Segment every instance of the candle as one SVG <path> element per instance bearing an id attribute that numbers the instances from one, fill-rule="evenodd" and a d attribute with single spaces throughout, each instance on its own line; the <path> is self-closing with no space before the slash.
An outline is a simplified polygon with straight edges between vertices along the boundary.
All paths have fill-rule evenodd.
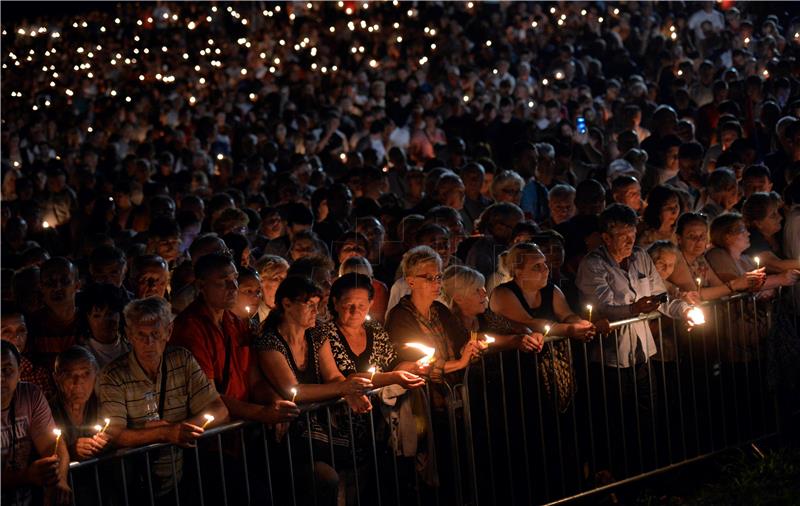
<path id="1" fill-rule="evenodd" d="M 42 227 L 46 229 L 50 228 L 50 223 L 49 225 L 48 221 L 43 221 L 42 223 Z"/>
<path id="2" fill-rule="evenodd" d="M 424 353 L 426 355 L 417 362 L 422 365 L 427 365 L 433 359 L 436 349 L 419 343 L 407 343 L 406 347 L 414 348 Z"/>
<path id="3" fill-rule="evenodd" d="M 545 329 L 544 336 L 546 337 L 551 329 L 551 326 L 549 325 L 545 325 L 544 328 Z"/>
<path id="4" fill-rule="evenodd" d="M 696 277 L 696 282 L 698 291 L 701 289 L 702 285 L 702 280 L 699 276 L 697 279 Z"/>
<path id="5" fill-rule="evenodd" d="M 370 372 L 371 374 L 370 380 L 372 381 L 374 378 L 375 373 L 377 372 L 377 368 L 375 366 L 371 366 L 368 370 L 369 374 Z"/>
<path id="6" fill-rule="evenodd" d="M 110 423 L 110 418 L 104 418 L 104 425 L 102 428 L 101 432 L 105 432 L 107 429 Z"/>
<path id="7" fill-rule="evenodd" d="M 203 429 L 205 429 L 207 425 L 214 421 L 215 417 L 213 415 L 209 414 L 202 415 L 204 416 L 205 421 L 202 426 Z"/>
<path id="8" fill-rule="evenodd" d="M 368 315 L 370 314 L 366 315 L 366 321 L 371 321 L 372 319 L 370 315 Z"/>
<path id="9" fill-rule="evenodd" d="M 496 338 L 487 334 L 484 334 L 485 340 L 485 344 L 486 342 L 487 346 L 495 342 L 496 342 Z"/>
<path id="10" fill-rule="evenodd" d="M 96 424 L 93 428 L 98 434 L 102 432 L 102 426 L 98 424 Z"/>
<path id="11" fill-rule="evenodd" d="M 760 259 L 757 255 L 755 258 L 754 256 L 754 260 L 756 264 L 757 268 L 760 268 Z"/>
<path id="12" fill-rule="evenodd" d="M 245 306 L 245 309 L 248 314 L 250 314 L 251 310 L 250 306 Z"/>
<path id="13" fill-rule="evenodd" d="M 297 393 L 297 389 L 295 388 L 291 388 L 290 390 L 292 394 L 292 402 L 295 402 L 295 400 Z"/>
<path id="14" fill-rule="evenodd" d="M 593 307 L 591 304 L 587 304 L 586 307 L 586 308 L 588 311 L 589 321 L 592 321 L 592 311 Z"/>
<path id="15" fill-rule="evenodd" d="M 61 429 L 56 428 L 54 430 L 53 428 L 53 433 L 56 437 L 54 450 L 53 455 L 57 454 L 59 443 L 62 433 Z"/>
<path id="16" fill-rule="evenodd" d="M 687 313 L 687 317 L 689 321 L 692 325 L 700 325 L 705 323 L 705 317 L 703 312 L 700 308 L 696 307 L 692 307 Z"/>

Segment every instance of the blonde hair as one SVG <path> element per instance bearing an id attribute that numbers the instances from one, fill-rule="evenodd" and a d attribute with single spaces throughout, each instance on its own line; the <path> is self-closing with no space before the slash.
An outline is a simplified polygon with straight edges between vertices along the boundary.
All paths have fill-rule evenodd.
<path id="1" fill-rule="evenodd" d="M 288 271 L 289 267 L 289 263 L 282 257 L 275 255 L 269 255 L 269 254 L 261 257 L 256 263 L 256 269 L 262 278 L 270 278 L 279 273 Z"/>
<path id="2" fill-rule="evenodd" d="M 435 263 L 440 271 L 442 268 L 442 259 L 435 250 L 427 246 L 418 246 L 409 250 L 402 256 L 401 267 L 404 277 L 409 277 L 414 275 L 422 264 L 429 263 Z"/>
<path id="3" fill-rule="evenodd" d="M 467 293 L 479 287 L 485 286 L 485 279 L 483 275 L 476 270 L 466 266 L 458 265 L 454 265 L 447 268 L 443 275 L 443 293 L 448 303 L 452 309 L 455 304 L 454 300 L 454 295 L 458 293 Z"/>
<path id="4" fill-rule="evenodd" d="M 510 276 L 513 278 L 516 276 L 518 270 L 523 267 L 529 256 L 534 255 L 538 255 L 545 257 L 539 246 L 534 243 L 526 242 L 522 242 L 514 245 L 508 250 L 505 261 L 505 268 Z"/>

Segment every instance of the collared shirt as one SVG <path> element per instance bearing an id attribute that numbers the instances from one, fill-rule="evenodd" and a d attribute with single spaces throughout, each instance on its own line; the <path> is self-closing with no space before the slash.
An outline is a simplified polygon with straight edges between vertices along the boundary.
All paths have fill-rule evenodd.
<path id="1" fill-rule="evenodd" d="M 665 293 L 666 289 L 649 255 L 641 247 L 634 247 L 625 270 L 613 259 L 605 246 L 601 246 L 588 254 L 580 264 L 576 278 L 584 302 L 593 304 L 597 311 L 613 321 L 631 317 L 630 305 L 640 298 Z M 613 334 L 602 339 L 603 345 L 602 356 L 604 365 L 611 367 L 629 367 L 635 364 L 645 362 L 658 351 L 647 321 L 640 321 L 635 323 L 621 327 L 615 344 Z M 687 306 L 682 300 L 672 300 L 659 306 L 659 311 L 675 318 L 681 318 L 684 310 Z M 600 347 L 596 344 L 592 348 L 592 361 L 601 361 Z M 599 343 L 601 339 L 595 339 L 595 343 Z"/>
<path id="2" fill-rule="evenodd" d="M 223 373 L 225 366 L 226 342 L 231 339 L 229 372 L 226 391 L 220 393 L 246 402 L 249 398 L 248 379 L 248 368 L 250 356 L 249 346 L 251 339 L 249 323 L 242 320 L 230 311 L 223 311 L 221 326 L 217 325 L 209 307 L 200 297 L 179 314 L 175 321 L 170 344 L 187 348 L 192 353 L 208 379 L 220 388 L 223 382 Z"/>
<path id="3" fill-rule="evenodd" d="M 202 413 L 206 407 L 220 397 L 190 352 L 184 348 L 167 347 L 162 358 L 167 363 L 167 378 L 164 392 L 160 392 L 161 384 L 161 366 L 154 382 L 144 371 L 133 351 L 119 357 L 102 370 L 97 389 L 102 415 L 111 419 L 111 425 L 135 429 L 143 429 L 153 408 L 152 403 L 157 406 L 161 395 L 165 395 L 163 415 L 160 419 L 173 423 L 181 422 Z M 154 452 L 153 472 L 157 482 L 153 485 L 159 495 L 164 495 L 171 490 L 173 470 L 171 452 L 174 451 L 176 478 L 180 480 L 182 473 L 182 451 L 178 449 L 165 449 Z M 147 396 L 151 393 L 155 394 L 149 402 Z"/>

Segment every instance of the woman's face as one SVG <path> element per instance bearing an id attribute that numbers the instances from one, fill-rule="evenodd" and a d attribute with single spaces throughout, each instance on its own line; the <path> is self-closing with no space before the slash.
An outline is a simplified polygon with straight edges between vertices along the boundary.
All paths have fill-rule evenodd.
<path id="1" fill-rule="evenodd" d="M 24 317 L 19 314 L 12 314 L 7 316 L 4 316 L 0 322 L 0 336 L 2 340 L 6 340 L 14 344 L 20 352 L 24 352 L 27 340 L 28 331 Z"/>
<path id="2" fill-rule="evenodd" d="M 347 240 L 343 245 L 339 252 L 338 259 L 339 263 L 343 262 L 349 258 L 357 256 L 365 257 L 367 252 L 363 245 L 357 241 Z"/>
<path id="3" fill-rule="evenodd" d="M 739 220 L 736 224 L 726 238 L 726 249 L 731 252 L 740 253 L 750 247 L 750 234 L 743 221 Z"/>
<path id="4" fill-rule="evenodd" d="M 680 213 L 680 205 L 677 197 L 673 196 L 665 202 L 661 209 L 660 216 L 662 228 L 674 226 Z"/>
<path id="5" fill-rule="evenodd" d="M 287 320 L 299 325 L 305 329 L 307 329 L 315 326 L 318 313 L 318 306 L 320 302 L 320 297 L 313 296 L 305 300 L 294 301 L 288 300 L 283 301 L 284 307 L 284 316 Z"/>
<path id="6" fill-rule="evenodd" d="M 274 307 L 275 301 L 275 294 L 279 285 L 287 276 L 287 270 L 283 268 L 268 275 L 262 275 L 261 279 L 262 295 L 265 305 L 270 308 Z"/>
<path id="7" fill-rule="evenodd" d="M 765 218 L 754 223 L 758 230 L 766 237 L 770 237 L 780 231 L 782 222 L 782 217 L 778 210 L 777 205 L 771 204 L 768 210 L 767 215 Z"/>
<path id="8" fill-rule="evenodd" d="M 57 375 L 56 380 L 59 388 L 63 394 L 66 403 L 73 404 L 85 404 L 90 398 L 93 392 L 97 373 L 92 364 L 85 360 L 79 360 L 64 365 Z"/>
<path id="9" fill-rule="evenodd" d="M 532 291 L 541 289 L 546 286 L 548 280 L 549 268 L 543 255 L 538 253 L 528 253 L 522 257 L 522 264 L 514 272 L 514 278 L 522 283 L 523 289 Z"/>
<path id="10" fill-rule="evenodd" d="M 414 275 L 407 277 L 407 282 L 413 294 L 417 293 L 434 301 L 440 294 L 442 282 L 442 273 L 438 266 L 435 262 L 426 262 L 416 267 L 414 271 Z"/>
<path id="11" fill-rule="evenodd" d="M 666 251 L 662 251 L 660 255 L 654 262 L 658 273 L 663 280 L 667 279 L 671 275 L 674 270 L 677 256 L 674 252 Z"/>
<path id="12" fill-rule="evenodd" d="M 295 261 L 303 257 L 308 256 L 312 254 L 316 251 L 316 246 L 312 240 L 308 239 L 298 239 L 293 242 L 290 251 L 290 255 L 293 261 Z"/>
<path id="13" fill-rule="evenodd" d="M 0 365 L 2 373 L 2 377 L 0 381 L 0 394 L 4 408 L 9 405 L 19 381 L 19 364 L 11 352 L 2 353 L 2 361 Z"/>
<path id="14" fill-rule="evenodd" d="M 461 292 L 454 294 L 454 300 L 463 314 L 472 317 L 476 316 L 485 312 L 488 306 L 488 294 L 486 288 L 482 286 L 475 286 Z"/>
<path id="15" fill-rule="evenodd" d="M 262 232 L 269 240 L 280 238 L 284 233 L 284 226 L 279 214 L 275 213 L 267 216 L 262 222 L 261 227 Z"/>
<path id="16" fill-rule="evenodd" d="M 337 321 L 341 326 L 348 327 L 355 327 L 363 324 L 369 312 L 372 302 L 369 298 L 369 293 L 367 289 L 356 288 L 346 291 L 341 298 L 334 300 L 334 306 L 338 316 Z"/>
<path id="17" fill-rule="evenodd" d="M 252 277 L 248 277 L 239 282 L 236 305 L 245 312 L 252 315 L 257 312 L 259 304 L 262 299 L 262 289 L 261 285 L 257 279 Z"/>
<path id="18" fill-rule="evenodd" d="M 706 225 L 702 223 L 696 222 L 688 225 L 683 229 L 682 233 L 678 238 L 678 244 L 682 251 L 692 257 L 696 257 L 705 253 L 708 243 L 708 230 Z"/>
<path id="19" fill-rule="evenodd" d="M 111 308 L 105 307 L 101 308 L 95 306 L 90 309 L 87 315 L 87 318 L 91 333 L 94 339 L 103 343 L 111 343 L 115 341 L 118 334 L 120 322 L 120 313 L 112 310 Z"/>

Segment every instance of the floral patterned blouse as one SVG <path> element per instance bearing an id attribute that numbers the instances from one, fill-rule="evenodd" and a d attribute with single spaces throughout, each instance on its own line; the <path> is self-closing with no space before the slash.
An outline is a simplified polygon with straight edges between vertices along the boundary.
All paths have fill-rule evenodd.
<path id="1" fill-rule="evenodd" d="M 356 355 L 351 348 L 346 338 L 337 325 L 333 321 L 320 324 L 310 330 L 315 340 L 329 341 L 335 361 L 340 371 L 345 377 L 355 372 L 367 372 L 371 366 L 375 366 L 378 371 L 385 372 L 392 371 L 400 361 L 385 329 L 377 321 L 365 321 L 363 325 L 367 333 L 366 347 L 360 355 Z"/>

